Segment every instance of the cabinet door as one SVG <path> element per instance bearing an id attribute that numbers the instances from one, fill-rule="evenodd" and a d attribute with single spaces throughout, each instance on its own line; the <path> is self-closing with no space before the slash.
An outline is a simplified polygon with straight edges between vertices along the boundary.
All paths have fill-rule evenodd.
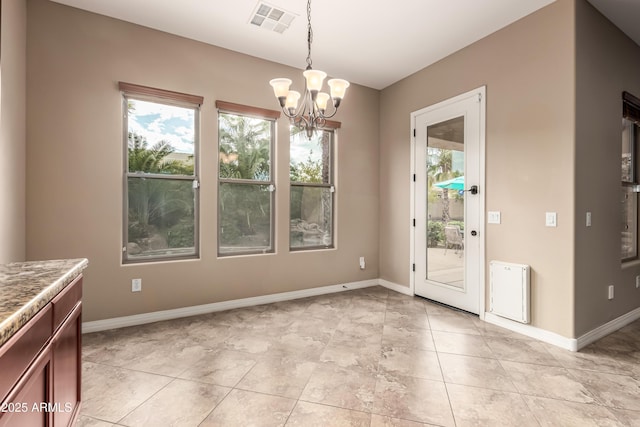
<path id="1" fill-rule="evenodd" d="M 79 302 L 72 312 L 55 334 L 52 341 L 53 363 L 53 401 L 55 409 L 53 413 L 55 427 L 65 427 L 71 425 L 77 414 L 81 398 L 80 390 L 81 384 L 81 310 L 82 306 Z"/>
<path id="2" fill-rule="evenodd" d="M 36 360 L 30 367 L 4 402 L 0 406 L 0 427 L 6 427 L 27 426 L 32 427 L 51 426 L 51 414 L 46 406 L 51 397 L 50 376 L 52 366 L 51 349 L 48 345 L 40 354 Z"/>
<path id="3" fill-rule="evenodd" d="M 16 385 L 35 361 L 40 353 L 45 347 L 50 340 L 52 331 L 52 309 L 49 304 L 43 308 L 30 320 L 11 337 L 5 344 L 0 347 L 0 402 L 4 401 L 14 389 Z"/>

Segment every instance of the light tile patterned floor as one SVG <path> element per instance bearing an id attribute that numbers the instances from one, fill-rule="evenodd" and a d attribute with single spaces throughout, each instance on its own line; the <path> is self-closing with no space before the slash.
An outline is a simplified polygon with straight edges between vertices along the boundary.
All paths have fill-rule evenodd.
<path id="1" fill-rule="evenodd" d="M 640 426 L 640 320 L 575 354 L 496 327 L 474 316 L 376 287 L 323 296 L 228 311 L 83 336 L 83 405 L 77 426 L 288 426 L 519 426 Z"/>

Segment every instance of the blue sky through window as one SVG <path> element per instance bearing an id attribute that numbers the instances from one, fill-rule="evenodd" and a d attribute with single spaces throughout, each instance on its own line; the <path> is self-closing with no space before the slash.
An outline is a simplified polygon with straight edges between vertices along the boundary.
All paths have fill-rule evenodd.
<path id="1" fill-rule="evenodd" d="M 129 99 L 129 103 L 133 107 L 129 112 L 129 118 L 128 125 L 129 131 L 145 137 L 149 147 L 163 140 L 169 142 L 178 153 L 194 154 L 195 110 L 182 107 L 138 100 Z"/>

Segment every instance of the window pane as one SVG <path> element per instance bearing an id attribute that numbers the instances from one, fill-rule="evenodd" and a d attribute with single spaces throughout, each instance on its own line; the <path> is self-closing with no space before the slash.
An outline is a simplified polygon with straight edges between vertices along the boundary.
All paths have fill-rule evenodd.
<path id="1" fill-rule="evenodd" d="M 637 254 L 637 193 L 633 192 L 631 187 L 622 187 L 622 218 L 621 253 L 622 259 L 628 259 L 635 258 Z"/>
<path id="2" fill-rule="evenodd" d="M 152 179 L 140 177 L 128 177 L 128 231 L 127 256 L 128 260 L 142 259 L 149 257 L 183 256 L 195 254 L 195 214 L 194 210 L 195 192 L 191 180 L 159 179 Z"/>
<path id="3" fill-rule="evenodd" d="M 290 151 L 290 182 L 317 183 L 331 184 L 331 143 L 332 131 L 317 131 L 310 140 L 307 136 L 305 132 L 301 132 L 299 128 L 291 126 Z"/>
<path id="4" fill-rule="evenodd" d="M 266 181 L 271 181 L 271 174 L 270 169 L 271 165 L 270 156 L 272 121 L 225 113 L 219 113 L 219 164 L 220 178 L 231 179 L 240 179 Z"/>
<path id="5" fill-rule="evenodd" d="M 635 167 L 634 163 L 635 151 L 636 125 L 632 122 L 623 118 L 622 121 L 622 182 L 635 182 Z"/>
<path id="6" fill-rule="evenodd" d="M 269 190 L 269 185 L 220 183 L 219 192 L 219 254 L 255 253 L 272 252 L 271 216 L 272 208 L 272 194 Z"/>
<path id="7" fill-rule="evenodd" d="M 291 186 L 290 247 L 295 248 L 320 247 L 333 247 L 332 232 L 333 194 L 330 188 L 323 187 Z"/>
<path id="8" fill-rule="evenodd" d="M 195 119 L 195 109 L 144 101 L 128 98 L 127 102 L 128 116 L 128 172 L 138 172 L 172 174 L 194 175 Z"/>

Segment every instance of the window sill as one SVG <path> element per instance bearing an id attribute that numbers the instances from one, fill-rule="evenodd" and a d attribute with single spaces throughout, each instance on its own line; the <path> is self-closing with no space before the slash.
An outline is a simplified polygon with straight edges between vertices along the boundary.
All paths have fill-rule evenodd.
<path id="1" fill-rule="evenodd" d="M 315 247 L 306 249 L 304 248 L 294 248 L 296 249 L 289 248 L 289 253 L 293 254 L 300 253 L 307 253 L 320 252 L 335 251 L 337 248 L 334 246 L 330 247 Z"/>
<path id="2" fill-rule="evenodd" d="M 159 258 L 145 260 L 127 261 L 121 261 L 121 267 L 129 267 L 147 265 L 155 265 L 169 263 L 188 262 L 199 261 L 202 259 L 198 256 L 192 256 L 194 257 L 175 258 L 157 259 Z"/>
<path id="3" fill-rule="evenodd" d="M 640 267 L 640 259 L 634 259 L 630 260 L 622 261 L 621 266 L 621 267 L 623 270 L 627 269 Z"/>
<path id="4" fill-rule="evenodd" d="M 261 256 L 272 256 L 278 254 L 272 250 L 265 252 L 244 252 L 224 254 L 218 254 L 217 257 L 218 260 L 240 258 Z"/>

